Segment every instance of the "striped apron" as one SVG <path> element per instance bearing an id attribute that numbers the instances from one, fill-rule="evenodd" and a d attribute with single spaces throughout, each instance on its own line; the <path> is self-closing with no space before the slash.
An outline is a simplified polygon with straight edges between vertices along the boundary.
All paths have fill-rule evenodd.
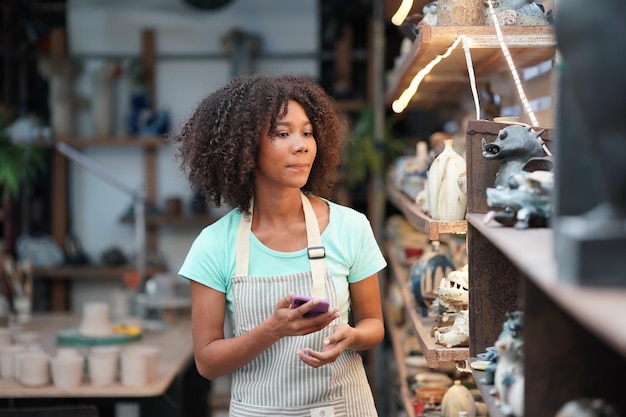
<path id="1" fill-rule="evenodd" d="M 356 351 L 348 349 L 339 356 L 336 361 L 318 368 L 313 368 L 301 361 L 295 350 L 308 347 L 321 352 L 324 338 L 331 334 L 334 326 L 341 323 L 342 318 L 338 318 L 323 330 L 309 335 L 284 337 L 256 358 L 233 373 L 232 378 L 230 416 L 237 417 L 278 416 L 309 417 L 377 417 L 372 394 L 363 366 L 361 357 Z M 235 337 L 242 335 L 256 327 L 273 314 L 278 299 L 290 292 L 328 299 L 331 306 L 337 306 L 337 296 L 330 274 L 326 271 L 324 255 L 317 220 L 309 201 L 303 194 L 302 199 L 305 216 L 311 272 L 296 273 L 282 276 L 258 277 L 248 277 L 249 243 L 252 216 L 243 216 L 239 228 L 237 242 L 236 275 L 232 277 L 233 299 L 233 329 Z"/>

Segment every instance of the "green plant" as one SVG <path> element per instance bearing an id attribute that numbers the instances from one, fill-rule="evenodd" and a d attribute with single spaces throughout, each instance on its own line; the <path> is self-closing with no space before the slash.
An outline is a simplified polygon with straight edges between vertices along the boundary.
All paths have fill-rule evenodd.
<path id="1" fill-rule="evenodd" d="M 7 125 L 6 116 L 0 113 L 0 191 L 1 193 L 0 202 L 5 203 L 12 197 L 16 197 L 21 193 L 30 191 L 30 181 L 45 165 L 46 160 L 45 153 L 43 149 L 28 145 L 24 145 L 12 142 L 6 130 Z"/>
<path id="2" fill-rule="evenodd" d="M 394 133 L 395 124 L 401 119 L 396 115 L 389 116 L 385 119 L 382 146 L 376 143 L 374 128 L 374 112 L 370 107 L 361 112 L 355 120 L 349 136 L 344 142 L 344 153 L 345 157 L 344 176 L 345 183 L 349 187 L 355 186 L 367 180 L 371 175 L 376 176 L 384 172 L 392 161 L 405 153 L 406 145 L 404 139 Z"/>

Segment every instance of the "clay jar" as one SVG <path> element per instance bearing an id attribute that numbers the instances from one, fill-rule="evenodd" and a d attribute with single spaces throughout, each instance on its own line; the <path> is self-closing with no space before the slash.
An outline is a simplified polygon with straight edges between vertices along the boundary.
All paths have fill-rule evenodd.
<path id="1" fill-rule="evenodd" d="M 460 180 L 466 177 L 466 164 L 465 159 L 452 148 L 453 140 L 447 138 L 444 142 L 444 150 L 436 157 L 428 171 L 428 200 L 430 216 L 435 220 L 458 221 L 464 219 L 467 205 L 467 194 Z"/>

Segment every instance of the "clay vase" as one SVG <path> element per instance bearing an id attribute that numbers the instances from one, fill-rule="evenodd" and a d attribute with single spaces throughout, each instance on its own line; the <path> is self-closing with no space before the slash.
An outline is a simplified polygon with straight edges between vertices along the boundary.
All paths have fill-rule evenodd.
<path id="1" fill-rule="evenodd" d="M 439 287 L 441 280 L 451 272 L 455 270 L 455 265 L 448 255 L 440 252 L 437 244 L 433 244 L 434 248 L 425 253 L 416 261 L 412 265 L 410 271 L 411 284 L 412 292 L 416 302 L 417 308 L 419 308 L 423 317 L 429 316 L 429 308 L 436 297 L 435 289 Z"/>
<path id="2" fill-rule="evenodd" d="M 462 412 L 466 412 L 467 417 L 476 417 L 476 406 L 474 398 L 469 389 L 463 385 L 457 380 L 452 387 L 449 388 L 444 395 L 441 404 L 441 417 L 456 417 L 460 416 Z"/>
<path id="3" fill-rule="evenodd" d="M 467 196 L 463 182 L 458 179 L 466 176 L 466 163 L 464 158 L 455 151 L 452 146 L 453 140 L 448 139 L 444 141 L 444 150 L 436 157 L 428 171 L 428 200 L 430 217 L 436 220 L 455 221 L 464 220 L 467 204 Z"/>

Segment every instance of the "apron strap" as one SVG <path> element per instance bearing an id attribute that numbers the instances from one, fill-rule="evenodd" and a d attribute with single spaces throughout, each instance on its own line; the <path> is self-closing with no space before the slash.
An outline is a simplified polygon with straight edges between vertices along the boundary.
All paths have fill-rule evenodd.
<path id="1" fill-rule="evenodd" d="M 238 227 L 236 250 L 236 276 L 247 276 L 248 272 L 249 258 L 249 242 L 251 230 L 251 226 L 253 205 L 253 197 L 250 202 L 250 215 L 243 214 Z"/>
<path id="2" fill-rule="evenodd" d="M 318 222 L 309 200 L 302 192 L 301 194 L 307 234 L 307 251 L 311 269 L 312 281 L 311 296 L 317 298 L 326 298 L 325 285 L 325 275 L 326 271 L 325 262 L 325 250 L 321 243 L 321 239 Z M 236 275 L 245 277 L 248 273 L 249 257 L 249 243 L 251 228 L 253 201 L 251 199 L 250 210 L 250 216 L 243 215 L 239 224 L 237 235 Z"/>
<path id="3" fill-rule="evenodd" d="M 307 250 L 311 269 L 312 281 L 311 296 L 315 298 L 326 298 L 325 285 L 324 279 L 326 270 L 325 265 L 325 249 L 321 244 L 321 238 L 319 230 L 319 225 L 315 213 L 309 200 L 303 193 L 301 194 L 305 218 L 308 246 Z"/>

